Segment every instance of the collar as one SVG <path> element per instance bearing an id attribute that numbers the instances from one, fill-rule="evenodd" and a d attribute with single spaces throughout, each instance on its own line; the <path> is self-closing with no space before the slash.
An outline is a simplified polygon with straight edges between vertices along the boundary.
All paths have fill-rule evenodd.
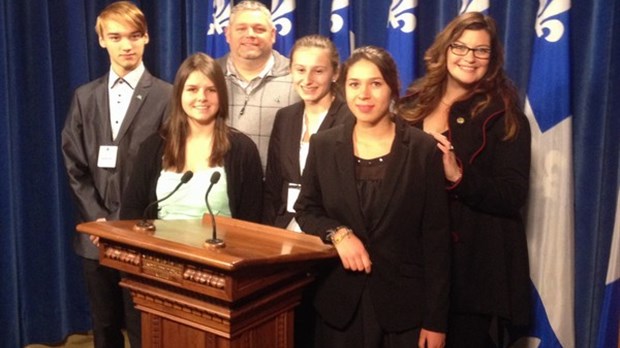
<path id="1" fill-rule="evenodd" d="M 129 86 L 130 88 L 134 89 L 137 85 L 145 70 L 144 64 L 142 61 L 134 70 L 130 72 L 122 78 Z M 117 75 L 111 67 L 110 70 L 108 84 L 108 88 L 110 89 L 114 88 L 120 77 L 118 74 Z"/>
<path id="2" fill-rule="evenodd" d="M 269 58 L 263 69 L 255 78 L 259 78 L 262 79 L 269 74 L 272 70 L 275 64 L 275 59 L 273 53 Z M 243 79 L 235 67 L 231 59 L 229 58 L 226 63 L 226 76 L 231 76 L 242 81 Z"/>
<path id="3" fill-rule="evenodd" d="M 454 116 L 458 116 L 465 119 L 483 123 L 488 117 L 497 113 L 506 109 L 501 98 L 497 95 L 491 95 L 491 102 L 482 110 L 480 110 L 478 116 L 472 118 L 471 112 L 474 105 L 485 98 L 485 94 L 476 94 L 464 100 L 460 101 L 454 103 L 450 111 L 451 118 Z"/>

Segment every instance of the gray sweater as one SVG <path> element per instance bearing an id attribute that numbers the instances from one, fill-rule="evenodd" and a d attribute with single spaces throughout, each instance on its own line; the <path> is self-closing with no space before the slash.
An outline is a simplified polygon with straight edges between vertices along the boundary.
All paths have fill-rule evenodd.
<path id="1" fill-rule="evenodd" d="M 225 55 L 217 60 L 224 72 L 228 89 L 229 105 L 229 125 L 248 135 L 257 145 L 261 159 L 263 171 L 266 167 L 268 146 L 276 112 L 281 108 L 301 100 L 292 85 L 293 81 L 289 71 L 289 59 L 274 50 L 274 66 L 263 78 L 257 77 L 258 81 L 252 83 L 255 87 L 244 88 L 240 85 L 239 80 L 234 71 L 227 69 L 229 54 Z"/>

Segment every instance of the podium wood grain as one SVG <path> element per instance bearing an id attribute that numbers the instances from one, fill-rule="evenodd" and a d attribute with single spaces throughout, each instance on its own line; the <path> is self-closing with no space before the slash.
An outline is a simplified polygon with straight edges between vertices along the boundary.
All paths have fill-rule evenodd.
<path id="1" fill-rule="evenodd" d="M 203 243 L 211 236 L 210 217 L 201 220 L 154 221 L 157 230 L 150 232 L 133 230 L 136 220 L 83 223 L 77 226 L 79 232 L 100 237 L 100 263 L 126 273 L 120 285 L 130 290 L 136 306 L 142 313 L 143 347 L 293 347 L 293 308 L 300 303 L 303 288 L 314 280 L 312 273 L 313 266 L 322 261 L 335 260 L 337 255 L 332 247 L 324 244 L 318 237 L 292 232 L 268 226 L 222 217 L 216 217 L 218 237 L 226 242 L 223 248 L 210 248 Z"/>

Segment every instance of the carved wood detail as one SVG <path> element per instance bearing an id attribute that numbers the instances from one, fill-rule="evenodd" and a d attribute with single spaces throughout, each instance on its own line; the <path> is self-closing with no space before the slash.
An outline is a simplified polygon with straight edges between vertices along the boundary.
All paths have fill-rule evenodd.
<path id="1" fill-rule="evenodd" d="M 151 339 L 151 348 L 161 348 L 161 343 L 163 339 L 162 319 L 163 318 L 148 314 L 147 317 L 150 318 L 150 331 L 149 335 Z"/>
<path id="2" fill-rule="evenodd" d="M 280 347 L 286 347 L 287 345 L 287 314 L 285 311 L 285 313 L 278 315 L 275 320 L 276 320 L 276 338 L 278 339 L 277 346 Z"/>
<path id="3" fill-rule="evenodd" d="M 90 222 L 78 225 L 79 232 L 100 237 L 100 264 L 122 271 L 123 275 L 120 285 L 131 291 L 135 307 L 142 313 L 142 343 L 144 347 L 163 347 L 243 348 L 258 347 L 293 348 L 294 308 L 301 302 L 303 288 L 313 281 L 311 266 L 319 262 L 338 258 L 335 250 L 315 237 L 228 218 L 217 218 L 220 236 L 226 239 L 226 248 L 214 250 L 203 248 L 205 231 L 209 230 L 209 222 L 190 220 L 168 221 L 156 220 L 157 229 L 151 233 L 136 231 L 132 228 L 137 222 L 132 220 L 120 221 Z"/>
<path id="4" fill-rule="evenodd" d="M 225 277 L 221 274 L 209 270 L 203 269 L 199 269 L 196 267 L 189 265 L 188 264 L 183 274 L 183 279 L 204 285 L 219 289 L 224 289 L 226 282 Z"/>
<path id="5" fill-rule="evenodd" d="M 136 266 L 140 264 L 141 260 L 141 253 L 138 252 L 132 249 L 126 248 L 119 246 L 111 246 L 107 244 L 104 245 L 105 249 L 104 256 L 109 259 L 128 264 Z"/>
<path id="6" fill-rule="evenodd" d="M 186 298 L 169 296 L 171 295 L 164 293 L 159 293 L 152 291 L 144 291 L 138 288 L 132 287 L 131 292 L 134 302 L 148 302 L 153 303 L 168 309 L 170 313 L 177 312 L 181 312 L 191 316 L 200 322 L 212 322 L 229 326 L 230 322 L 229 318 L 225 316 L 219 315 L 212 310 L 208 310 L 204 305 L 196 305 L 192 303 Z M 203 297 L 199 300 L 205 303 L 210 302 L 208 298 Z M 216 303 L 219 301 L 215 301 L 212 303 Z"/>

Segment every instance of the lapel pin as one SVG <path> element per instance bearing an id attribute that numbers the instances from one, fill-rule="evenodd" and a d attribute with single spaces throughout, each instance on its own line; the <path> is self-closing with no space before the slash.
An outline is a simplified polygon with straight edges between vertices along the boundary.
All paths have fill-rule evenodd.
<path id="1" fill-rule="evenodd" d="M 137 99 L 142 100 L 142 95 L 137 95 Z"/>

